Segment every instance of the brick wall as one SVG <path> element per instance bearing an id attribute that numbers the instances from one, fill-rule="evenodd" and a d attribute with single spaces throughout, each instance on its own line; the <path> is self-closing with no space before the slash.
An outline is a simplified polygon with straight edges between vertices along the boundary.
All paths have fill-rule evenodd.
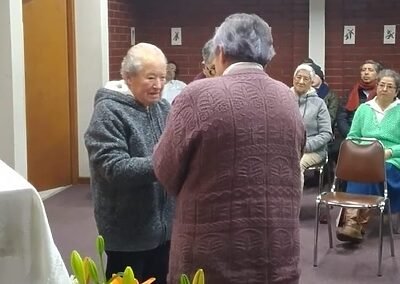
<path id="1" fill-rule="evenodd" d="M 149 1 L 139 0 L 109 0 L 110 24 L 110 79 L 119 78 L 119 65 L 129 42 L 129 25 L 134 25 L 136 29 L 136 42 L 150 42 L 160 47 L 170 60 L 177 62 L 180 72 L 178 78 L 189 83 L 198 72 L 200 72 L 201 50 L 204 43 L 213 35 L 215 28 L 230 14 L 237 12 L 256 13 L 267 21 L 272 27 L 275 48 L 277 53 L 269 67 L 268 73 L 273 77 L 291 85 L 293 71 L 300 61 L 307 57 L 308 51 L 308 0 L 272 0 L 268 1 L 250 0 L 243 1 L 239 0 L 153 0 Z M 170 46 L 170 27 L 182 27 L 182 46 Z"/>
<path id="2" fill-rule="evenodd" d="M 220 24 L 227 15 L 238 12 L 256 13 L 265 19 L 272 27 L 274 42 L 277 53 L 270 66 L 268 71 L 271 76 L 291 85 L 292 73 L 297 64 L 308 54 L 308 0 L 274 0 L 268 1 L 248 0 L 244 1 L 238 0 L 170 0 L 166 1 L 162 0 L 145 1 L 141 0 L 109 0 L 110 62 L 110 79 L 118 79 L 120 64 L 123 56 L 130 45 L 130 26 L 136 26 L 136 42 L 144 41 L 156 44 L 164 51 L 169 59 L 177 62 L 180 70 L 179 79 L 188 82 L 200 71 L 201 56 L 200 51 L 202 46 L 213 34 L 216 26 Z M 346 94 L 351 87 L 359 78 L 359 66 L 365 59 L 373 59 L 383 63 L 386 67 L 400 70 L 400 19 L 399 15 L 400 7 L 400 0 L 326 0 L 326 54 L 325 71 L 327 80 L 330 85 L 339 95 Z M 383 45 L 383 28 L 384 24 L 397 24 L 397 43 L 393 45 Z M 356 25 L 356 45 L 343 45 L 343 25 Z M 182 27 L 183 39 L 183 46 L 170 46 L 170 27 Z"/>
<path id="3" fill-rule="evenodd" d="M 400 0 L 393 0 L 326 0 L 326 70 L 327 80 L 330 86 L 340 95 L 347 94 L 353 84 L 359 80 L 360 75 L 359 68 L 363 61 L 367 59 L 372 59 L 380 62 L 386 67 L 400 71 L 400 18 L 399 14 L 400 8 Z M 397 39 L 395 45 L 383 45 L 383 31 L 384 25 L 394 25 L 397 24 Z M 343 25 L 356 25 L 356 40 L 355 45 L 343 45 Z"/>
<path id="4" fill-rule="evenodd" d="M 109 24 L 109 49 L 110 79 L 120 79 L 120 67 L 123 56 L 125 55 L 130 46 L 130 27 L 135 26 L 136 21 L 134 5 L 134 1 L 130 0 L 109 0 L 108 2 Z"/>

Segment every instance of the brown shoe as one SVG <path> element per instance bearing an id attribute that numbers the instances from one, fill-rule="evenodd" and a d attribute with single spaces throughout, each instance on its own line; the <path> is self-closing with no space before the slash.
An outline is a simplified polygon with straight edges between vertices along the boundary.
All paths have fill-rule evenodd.
<path id="1" fill-rule="evenodd" d="M 345 242 L 360 243 L 363 239 L 363 235 L 361 231 L 361 226 L 359 225 L 348 225 L 346 224 L 342 227 L 338 227 L 336 234 L 338 240 Z"/>

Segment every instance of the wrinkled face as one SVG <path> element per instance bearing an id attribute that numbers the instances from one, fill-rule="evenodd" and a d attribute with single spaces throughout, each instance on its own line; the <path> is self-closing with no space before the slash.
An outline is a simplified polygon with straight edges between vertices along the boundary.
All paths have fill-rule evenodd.
<path id="1" fill-rule="evenodd" d="M 293 78 L 293 84 L 294 90 L 298 96 L 302 95 L 306 93 L 309 91 L 312 85 L 312 79 L 308 71 L 304 70 L 299 70 Z"/>
<path id="2" fill-rule="evenodd" d="M 369 83 L 376 80 L 377 76 L 377 73 L 373 64 L 371 64 L 367 63 L 369 64 L 364 64 L 361 68 L 361 80 L 366 83 Z"/>
<path id="3" fill-rule="evenodd" d="M 175 79 L 176 73 L 176 65 L 173 63 L 168 63 L 167 65 L 166 76 L 166 80 L 169 81 Z"/>
<path id="4" fill-rule="evenodd" d="M 129 88 L 134 95 L 135 99 L 144 106 L 146 107 L 158 102 L 161 97 L 161 92 L 164 86 L 166 78 L 166 65 L 164 61 L 151 60 L 144 63 L 141 70 L 137 73 L 127 78 L 126 80 Z"/>
<path id="5" fill-rule="evenodd" d="M 395 99 L 397 92 L 398 85 L 397 87 L 395 81 L 392 77 L 383 77 L 377 85 L 377 98 L 382 101 L 390 103 L 391 102 Z"/>
<path id="6" fill-rule="evenodd" d="M 312 81 L 312 87 L 317 88 L 319 88 L 322 83 L 322 79 L 317 75 L 315 75 Z"/>

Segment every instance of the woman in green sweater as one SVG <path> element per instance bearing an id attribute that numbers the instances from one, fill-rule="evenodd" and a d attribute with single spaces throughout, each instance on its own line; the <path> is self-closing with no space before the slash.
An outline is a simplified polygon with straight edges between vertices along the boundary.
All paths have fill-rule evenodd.
<path id="1" fill-rule="evenodd" d="M 397 97 L 400 86 L 400 75 L 396 72 L 389 69 L 385 69 L 378 74 L 377 96 L 372 100 L 360 105 L 355 114 L 348 137 L 362 137 L 375 138 L 382 142 L 385 148 L 386 169 L 388 189 L 392 212 L 400 212 L 400 133 L 399 129 L 400 121 L 400 101 Z M 359 242 L 362 240 L 364 227 L 368 221 L 369 210 L 346 209 L 343 216 L 344 220 L 343 225 L 337 229 L 337 238 L 342 241 Z M 379 194 L 379 184 L 370 184 L 364 183 L 348 182 L 347 188 L 347 192 L 361 194 Z"/>

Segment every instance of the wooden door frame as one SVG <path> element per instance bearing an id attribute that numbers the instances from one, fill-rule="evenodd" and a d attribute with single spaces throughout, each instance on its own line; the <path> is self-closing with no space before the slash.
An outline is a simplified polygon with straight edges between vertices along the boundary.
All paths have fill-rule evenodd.
<path id="1" fill-rule="evenodd" d="M 78 153 L 77 120 L 77 94 L 76 61 L 76 53 L 75 30 L 75 9 L 74 0 L 66 0 L 67 10 L 67 26 L 68 58 L 68 79 L 69 91 L 70 127 L 70 132 L 71 170 L 71 178 L 72 184 L 77 184 L 79 181 L 79 164 Z"/>

